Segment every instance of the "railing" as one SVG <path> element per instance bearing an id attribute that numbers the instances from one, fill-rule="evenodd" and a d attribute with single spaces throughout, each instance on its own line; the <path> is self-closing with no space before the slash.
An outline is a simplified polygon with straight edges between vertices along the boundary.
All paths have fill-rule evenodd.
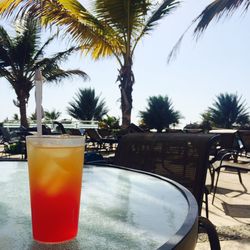
<path id="1" fill-rule="evenodd" d="M 60 121 L 64 127 L 64 128 L 69 129 L 81 129 L 94 128 L 98 128 L 98 121 L 91 121 L 87 120 L 89 121 Z M 5 127 L 11 129 L 19 128 L 20 126 L 20 122 L 16 121 L 10 121 L 8 122 L 4 122 L 3 125 Z M 49 127 L 52 128 L 53 126 L 53 121 L 47 121 L 42 123 L 45 124 Z M 30 123 L 29 122 L 29 127 L 32 128 L 37 126 L 38 125 L 34 122 Z"/>

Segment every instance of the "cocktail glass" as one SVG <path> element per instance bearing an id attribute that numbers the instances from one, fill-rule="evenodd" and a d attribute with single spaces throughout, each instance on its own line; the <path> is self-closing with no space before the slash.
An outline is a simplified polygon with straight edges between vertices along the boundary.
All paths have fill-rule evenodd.
<path id="1" fill-rule="evenodd" d="M 33 237 L 35 241 L 46 243 L 58 243 L 68 241 L 76 237 L 78 230 L 78 224 L 80 204 L 81 189 L 84 154 L 84 145 L 85 141 L 83 136 L 71 136 L 64 135 L 60 136 L 26 136 L 29 176 L 32 225 Z"/>

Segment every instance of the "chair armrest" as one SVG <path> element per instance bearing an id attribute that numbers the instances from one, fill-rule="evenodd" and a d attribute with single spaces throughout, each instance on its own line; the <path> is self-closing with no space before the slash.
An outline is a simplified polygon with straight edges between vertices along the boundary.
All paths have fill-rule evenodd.
<path id="1" fill-rule="evenodd" d="M 237 152 L 233 150 L 229 150 L 223 149 L 219 151 L 215 158 L 213 158 L 210 162 L 210 166 L 212 166 L 215 170 L 219 168 L 223 165 L 223 161 L 228 160 L 232 157 L 233 157 L 234 162 L 237 157 Z M 217 161 L 217 163 L 215 168 L 214 163 L 216 163 Z"/>

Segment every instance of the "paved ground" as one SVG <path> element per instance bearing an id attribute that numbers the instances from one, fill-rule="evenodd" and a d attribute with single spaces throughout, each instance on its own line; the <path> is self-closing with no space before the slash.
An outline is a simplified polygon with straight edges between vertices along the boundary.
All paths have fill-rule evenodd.
<path id="1" fill-rule="evenodd" d="M 209 195 L 209 218 L 212 223 L 216 226 L 219 233 L 221 246 L 221 250 L 228 250 L 226 249 L 237 250 L 235 249 L 245 250 L 250 249 L 250 173 L 242 173 L 242 179 L 246 189 L 240 184 L 237 173 L 227 172 L 225 171 L 221 173 L 215 198 L 213 206 L 212 203 L 212 194 Z M 205 250 L 210 249 L 207 241 L 203 242 L 204 239 L 199 239 L 196 249 L 199 250 Z M 207 183 L 210 183 L 210 179 L 208 175 Z M 205 211 L 203 210 L 203 214 L 205 217 Z"/>

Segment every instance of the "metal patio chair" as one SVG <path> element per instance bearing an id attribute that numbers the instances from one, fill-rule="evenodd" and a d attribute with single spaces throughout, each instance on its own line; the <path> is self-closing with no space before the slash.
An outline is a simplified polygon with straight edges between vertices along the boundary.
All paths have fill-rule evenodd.
<path id="1" fill-rule="evenodd" d="M 218 142 L 218 149 L 216 153 L 214 158 L 210 161 L 212 169 L 212 186 L 213 194 L 212 203 L 213 205 L 217 189 L 218 183 L 222 168 L 228 172 L 237 172 L 239 180 L 245 191 L 247 190 L 242 180 L 241 173 L 250 171 L 250 160 L 245 157 L 242 157 L 244 152 L 247 157 L 247 153 L 249 149 L 249 145 L 248 145 L 250 137 L 250 131 L 242 131 L 227 129 L 222 130 L 213 130 L 211 133 L 220 134 L 220 138 Z M 215 178 L 215 174 L 217 174 L 216 181 Z"/>
<path id="2" fill-rule="evenodd" d="M 26 151 L 25 138 L 28 134 L 27 130 L 25 130 L 22 128 L 17 129 L 14 131 L 10 131 L 6 128 L 1 126 L 0 125 L 1 143 L 4 147 L 3 151 L 1 152 L 3 156 L 11 157 L 9 156 L 14 155 L 20 154 L 22 158 L 22 159 L 26 158 Z"/>
<path id="3" fill-rule="evenodd" d="M 108 151 L 112 149 L 116 148 L 117 143 L 118 145 L 118 140 L 115 138 L 105 138 L 101 137 L 101 136 L 96 129 L 86 129 L 85 132 L 86 130 L 87 139 L 87 143 L 91 143 L 93 148 L 97 150 L 102 149 L 106 149 L 104 150 Z"/>
<path id="4" fill-rule="evenodd" d="M 250 149 L 250 130 L 240 130 L 238 131 L 239 135 L 239 139 L 240 138 L 243 145 L 243 151 L 247 157 L 249 157 Z"/>
<path id="5" fill-rule="evenodd" d="M 132 133 L 124 136 L 120 139 L 114 160 L 114 164 L 130 168 L 142 170 L 150 172 L 164 176 L 178 182 L 190 190 L 196 198 L 199 210 L 199 215 L 201 215 L 202 204 L 205 191 L 205 185 L 206 175 L 209 163 L 209 154 L 211 145 L 212 145 L 217 137 L 216 135 L 206 134 L 162 133 Z M 211 249 L 220 249 L 220 246 L 217 233 L 214 226 L 207 218 L 199 217 L 199 226 L 208 233 Z"/>

